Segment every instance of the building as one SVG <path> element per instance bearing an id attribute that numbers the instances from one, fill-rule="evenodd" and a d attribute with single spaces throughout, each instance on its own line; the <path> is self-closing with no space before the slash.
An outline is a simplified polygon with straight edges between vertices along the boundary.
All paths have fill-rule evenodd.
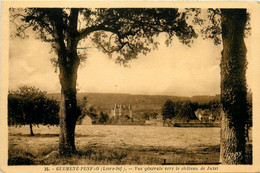
<path id="1" fill-rule="evenodd" d="M 111 108 L 111 112 L 110 117 L 117 117 L 124 116 L 128 115 L 131 119 L 133 117 L 132 110 L 132 108 L 130 104 L 123 105 L 119 104 L 118 105 L 116 104 Z"/>
<path id="2" fill-rule="evenodd" d="M 209 109 L 201 110 L 203 109 L 197 109 L 195 112 L 196 117 L 202 122 L 205 122 L 214 121 L 214 117 L 212 113 Z"/>
<path id="3" fill-rule="evenodd" d="M 92 125 L 92 119 L 90 117 L 86 115 L 85 117 L 77 122 L 77 125 Z"/>
<path id="4" fill-rule="evenodd" d="M 156 115 L 158 116 L 154 119 L 149 120 L 145 121 L 145 123 L 146 125 L 155 126 L 163 127 L 164 125 L 163 116 L 161 115 Z"/>

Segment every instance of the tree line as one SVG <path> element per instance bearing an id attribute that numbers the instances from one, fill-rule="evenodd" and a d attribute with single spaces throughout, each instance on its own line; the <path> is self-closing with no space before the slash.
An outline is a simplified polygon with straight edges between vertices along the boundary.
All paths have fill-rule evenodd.
<path id="1" fill-rule="evenodd" d="M 163 120 L 170 119 L 177 119 L 181 120 L 188 121 L 192 119 L 196 119 L 195 112 L 198 109 L 208 109 L 212 112 L 214 117 L 219 117 L 221 109 L 219 100 L 213 100 L 207 103 L 204 103 L 200 104 L 197 102 L 193 102 L 188 100 L 186 101 L 178 101 L 174 102 L 171 100 L 167 100 L 163 106 L 162 109 Z"/>
<path id="2" fill-rule="evenodd" d="M 169 119 L 177 119 L 181 120 L 188 121 L 191 119 L 196 119 L 195 111 L 198 109 L 202 109 L 203 110 L 207 109 L 211 111 L 213 115 L 214 118 L 216 118 L 220 119 L 221 115 L 221 106 L 220 99 L 216 99 L 212 100 L 207 103 L 203 103 L 193 102 L 189 100 L 183 101 L 173 101 L 169 99 L 169 100 L 166 101 L 162 107 L 162 108 L 161 112 L 164 120 Z M 253 92 L 249 91 L 247 97 L 247 111 L 246 122 L 246 126 L 251 127 L 252 127 L 252 93 Z M 145 119 L 153 118 L 157 117 L 152 115 L 150 117 L 149 114 L 145 114 Z"/>
<path id="3" fill-rule="evenodd" d="M 15 125 L 20 126 L 25 125 L 29 125 L 30 129 L 30 135 L 34 136 L 33 130 L 33 126 L 41 124 L 44 125 L 59 125 L 59 104 L 60 104 L 57 100 L 48 98 L 46 96 L 47 92 L 42 91 L 38 88 L 31 86 L 23 86 L 15 90 L 9 91 L 8 96 L 8 125 Z M 184 121 L 188 121 L 191 119 L 197 119 L 194 112 L 198 109 L 208 109 L 212 112 L 214 117 L 220 117 L 221 109 L 220 99 L 215 99 L 207 103 L 203 103 L 193 102 L 188 100 L 184 101 L 173 101 L 169 99 L 165 103 L 162 107 L 161 112 L 164 120 L 169 119 L 176 119 Z M 158 113 L 154 112 L 146 112 L 141 115 L 139 120 L 137 120 L 141 122 L 135 122 L 128 116 L 119 117 L 115 118 L 115 117 L 110 118 L 108 114 L 107 114 L 102 111 L 98 112 L 94 106 L 88 106 L 87 96 L 86 96 L 78 100 L 78 104 L 80 111 L 80 115 L 77 121 L 79 122 L 87 116 L 91 118 L 93 124 L 135 124 L 133 123 L 141 124 L 145 122 L 141 120 L 146 120 L 153 119 L 157 117 Z M 248 117 L 247 122 L 248 126 L 252 126 L 252 94 L 253 93 L 249 92 L 247 97 L 248 113 Z"/>

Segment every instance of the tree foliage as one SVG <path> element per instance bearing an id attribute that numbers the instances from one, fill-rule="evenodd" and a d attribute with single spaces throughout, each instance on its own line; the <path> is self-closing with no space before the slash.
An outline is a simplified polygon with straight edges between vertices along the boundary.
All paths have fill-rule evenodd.
<path id="1" fill-rule="evenodd" d="M 187 101 L 183 102 L 183 103 L 179 111 L 178 112 L 177 116 L 176 117 L 180 119 L 185 119 L 190 120 L 188 119 L 193 119 L 195 118 L 193 109 L 192 108 L 192 103 L 190 101 Z"/>
<path id="2" fill-rule="evenodd" d="M 63 39 L 65 46 L 72 35 L 77 41 L 83 40 L 88 37 L 96 46 L 112 57 L 112 53 L 116 53 L 114 59 L 116 62 L 124 64 L 130 60 L 136 58 L 139 53 L 145 54 L 151 50 L 151 48 L 156 48 L 158 43 L 154 41 L 154 36 L 158 36 L 162 32 L 166 33 L 168 36 L 167 44 L 169 44 L 174 36 L 178 37 L 183 44 L 190 44 L 192 39 L 193 38 L 197 37 L 193 27 L 186 22 L 186 12 L 179 12 L 178 9 L 172 8 L 122 8 L 118 9 L 114 8 L 106 8 L 90 9 L 86 8 L 82 9 L 44 8 L 28 8 L 24 9 L 10 9 L 12 21 L 16 23 L 17 31 L 14 35 L 24 38 L 26 37 L 26 30 L 29 28 L 36 32 L 36 37 L 46 42 L 50 42 L 52 44 L 53 50 L 57 52 L 57 44 L 58 39 Z M 73 35 L 69 34 L 71 27 L 71 20 L 73 13 L 78 13 L 78 22 L 76 30 L 74 29 Z M 63 33 L 63 38 L 57 38 L 56 23 L 61 27 Z M 58 65 L 59 65 L 58 60 L 51 60 Z M 17 19 L 19 19 L 24 23 L 18 24 Z M 83 42 L 79 42 L 79 46 L 83 44 Z M 77 51 L 82 53 L 82 49 Z"/>
<path id="3" fill-rule="evenodd" d="M 193 27 L 198 26 L 196 29 L 197 34 L 202 36 L 202 38 L 207 39 L 211 39 L 215 45 L 219 45 L 222 44 L 222 21 L 221 19 L 222 13 L 220 8 L 208 8 L 207 10 L 203 10 L 199 8 L 188 8 L 186 9 L 187 17 L 191 20 L 192 20 Z M 245 27 L 245 36 L 249 36 L 251 33 L 250 17 L 250 13 L 247 13 L 247 19 Z M 227 9 L 230 10 L 232 9 Z"/>
<path id="4" fill-rule="evenodd" d="M 78 101 L 78 105 L 80 110 L 80 116 L 79 116 L 77 121 L 81 121 L 83 119 L 87 116 L 89 116 L 92 120 L 94 123 L 98 124 L 102 124 L 106 123 L 109 119 L 109 116 L 105 113 L 102 111 L 98 114 L 97 111 L 94 106 L 88 106 L 87 103 L 87 98 L 85 95 L 83 98 Z"/>
<path id="5" fill-rule="evenodd" d="M 174 102 L 173 104 L 172 100 L 167 100 L 163 106 L 162 111 L 163 118 L 164 120 L 173 118 L 175 116 L 174 107 Z"/>
<path id="6" fill-rule="evenodd" d="M 78 106 L 80 110 L 80 116 L 79 116 L 77 121 L 81 121 L 84 117 L 88 115 L 89 113 L 88 114 L 89 111 L 87 107 L 87 102 L 88 104 L 87 98 L 85 95 L 83 98 L 78 101 Z"/>
<path id="7" fill-rule="evenodd" d="M 11 125 L 27 125 L 29 124 L 30 126 L 35 125 L 41 124 L 46 125 L 55 125 L 59 124 L 59 118 L 58 114 L 59 110 L 59 105 L 57 101 L 56 100 L 48 99 L 46 96 L 46 92 L 40 91 L 38 88 L 26 86 L 23 86 L 18 88 L 18 89 L 13 91 L 13 90 L 9 91 L 8 98 L 8 124 Z M 31 135 L 33 135 L 32 128 L 31 130 Z"/>
<path id="8" fill-rule="evenodd" d="M 219 119 L 221 110 L 220 100 L 219 99 L 215 99 L 204 103 L 199 103 L 195 101 L 186 100 L 182 101 L 176 101 L 171 103 L 171 100 L 166 101 L 166 102 L 163 106 L 162 110 L 168 110 L 164 112 L 168 115 L 168 114 L 168 112 L 172 112 L 169 115 L 174 115 L 172 116 L 167 116 L 166 119 L 168 118 L 171 119 L 182 120 L 186 121 L 187 120 L 196 119 L 195 112 L 198 109 L 208 109 L 212 112 L 214 117 L 217 119 Z M 145 115 L 143 119 L 147 118 L 145 117 Z M 169 108 L 170 106 L 170 110 Z"/>
<path id="9" fill-rule="evenodd" d="M 92 120 L 94 123 L 98 123 L 99 119 L 98 113 L 95 107 L 95 106 L 88 105 L 87 97 L 86 96 L 84 97 L 78 101 L 78 106 L 80 110 L 80 116 L 78 117 L 78 121 L 81 121 L 85 116 L 89 116 Z"/>
<path id="10" fill-rule="evenodd" d="M 108 114 L 104 113 L 103 112 L 102 110 L 99 115 L 98 122 L 101 124 L 106 124 L 104 123 L 108 122 L 109 118 Z"/>
<path id="11" fill-rule="evenodd" d="M 147 120 L 151 119 L 155 119 L 157 117 L 158 113 L 154 111 L 148 111 L 141 114 L 141 119 Z"/>

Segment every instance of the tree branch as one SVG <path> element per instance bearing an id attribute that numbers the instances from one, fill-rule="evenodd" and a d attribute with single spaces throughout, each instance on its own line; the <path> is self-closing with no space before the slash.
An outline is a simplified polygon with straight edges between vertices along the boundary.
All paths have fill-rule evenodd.
<path id="1" fill-rule="evenodd" d="M 93 32 L 98 31 L 105 31 L 114 33 L 118 35 L 119 36 L 120 36 L 119 32 L 115 29 L 103 26 L 106 24 L 99 24 L 101 25 L 93 26 L 86 28 L 80 32 L 79 31 L 77 39 L 80 40 L 84 38 Z"/>

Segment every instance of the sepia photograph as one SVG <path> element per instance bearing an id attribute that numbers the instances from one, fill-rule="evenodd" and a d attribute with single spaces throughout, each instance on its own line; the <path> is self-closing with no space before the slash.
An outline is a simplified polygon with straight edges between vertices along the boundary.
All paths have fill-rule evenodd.
<path id="1" fill-rule="evenodd" d="M 259 101 L 256 81 L 257 66 L 259 56 L 256 49 L 258 41 L 259 19 L 260 5 L 255 2 L 234 3 L 214 5 L 193 2 L 193 5 L 170 2 L 166 5 L 146 2 L 132 4 L 128 3 L 107 1 L 103 4 L 83 1 L 77 5 L 60 2 L 47 4 L 41 3 L 17 2 L 13 4 L 6 1 L 1 7 L 4 14 L 1 25 L 2 46 L 1 61 L 1 139 L 7 139 L 1 142 L 1 158 L 1 171 L 10 173 L 15 169 L 20 172 L 30 172 L 30 166 L 41 172 L 194 172 L 254 172 L 260 171 L 257 155 L 257 127 Z M 228 171 L 225 166 L 233 168 Z"/>

